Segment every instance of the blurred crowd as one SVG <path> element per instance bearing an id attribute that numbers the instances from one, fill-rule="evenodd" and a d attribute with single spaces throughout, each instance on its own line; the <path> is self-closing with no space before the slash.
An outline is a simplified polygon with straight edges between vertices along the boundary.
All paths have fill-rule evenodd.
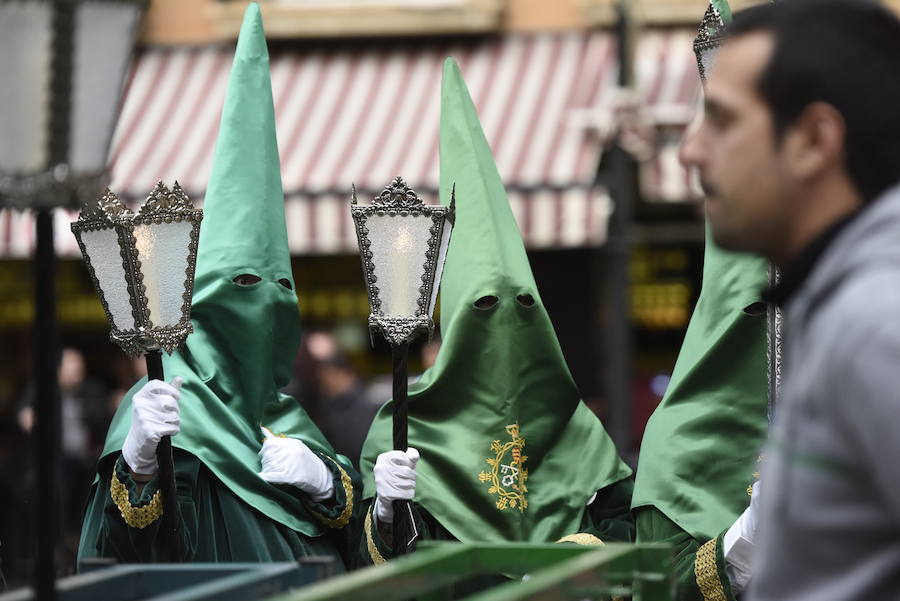
<path id="1" fill-rule="evenodd" d="M 61 521 L 59 566 L 65 575 L 73 570 L 82 519 L 83 506 L 94 477 L 96 461 L 102 451 L 108 426 L 120 402 L 130 387 L 147 373 L 144 359 L 127 360 L 123 355 L 116 356 L 116 366 L 91 364 L 83 349 L 66 346 L 61 350 L 58 370 L 62 432 L 60 441 L 62 496 L 60 500 Z M 388 373 L 365 380 L 338 336 L 326 331 L 314 331 L 306 334 L 295 364 L 294 378 L 284 392 L 296 398 L 338 452 L 347 456 L 358 467 L 360 453 L 371 422 L 381 405 L 391 397 L 392 376 Z M 33 504 L 41 491 L 40 482 L 34 482 L 32 438 L 35 415 L 33 405 L 33 382 L 29 382 L 12 410 L 0 415 L 0 502 L 0 558 L 7 583 L 12 587 L 26 584 L 34 548 Z M 411 364 L 426 369 L 434 363 L 441 342 L 437 337 L 422 346 L 419 355 L 411 358 Z M 410 381 L 417 379 L 420 374 L 411 372 Z"/>
<path id="2" fill-rule="evenodd" d="M 89 365 L 83 350 L 66 346 L 60 351 L 58 373 L 61 425 L 60 442 L 61 497 L 59 501 L 60 513 L 60 566 L 73 565 L 81 525 L 83 504 L 93 478 L 95 462 L 102 449 L 107 429 L 114 413 L 126 390 L 147 372 L 143 360 L 130 361 L 124 358 L 105 369 Z M 42 489 L 40 482 L 35 481 L 32 433 L 35 421 L 34 400 L 34 381 L 27 383 L 17 402 L 0 416 L 0 489 L 3 493 L 0 497 L 0 553 L 4 572 L 12 586 L 24 575 L 29 573 L 31 556 L 34 550 L 33 521 L 33 506 Z"/>

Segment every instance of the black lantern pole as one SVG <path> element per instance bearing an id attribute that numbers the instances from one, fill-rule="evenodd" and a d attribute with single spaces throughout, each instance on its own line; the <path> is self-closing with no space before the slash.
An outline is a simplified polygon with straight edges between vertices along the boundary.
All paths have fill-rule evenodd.
<path id="1" fill-rule="evenodd" d="M 57 333 L 55 279 L 56 272 L 52 214 L 49 210 L 41 210 L 36 214 L 35 299 L 34 345 L 35 398 L 34 447 L 38 482 L 42 491 L 37 497 L 34 520 L 37 534 L 37 546 L 33 576 L 34 588 L 38 601 L 49 601 L 55 599 L 56 558 L 55 553 L 61 514 L 58 501 L 60 489 L 60 414 L 57 372 Z"/>
<path id="2" fill-rule="evenodd" d="M 408 445 L 408 354 L 409 342 L 403 342 L 392 346 L 393 381 L 392 386 L 393 410 L 392 414 L 393 428 L 393 449 L 406 452 Z M 402 555 L 410 551 L 415 542 L 417 536 L 409 502 L 401 500 L 396 500 L 392 502 L 394 515 L 392 547 L 392 552 L 395 557 Z"/>
<path id="3" fill-rule="evenodd" d="M 356 227 L 364 275 L 372 312 L 369 319 L 370 332 L 380 332 L 391 345 L 393 369 L 393 450 L 407 451 L 408 446 L 408 371 L 407 366 L 409 343 L 419 334 L 431 335 L 434 328 L 432 316 L 454 218 L 455 202 L 455 188 L 451 195 L 450 206 L 427 206 L 399 176 L 368 206 L 358 206 L 354 187 L 351 202 L 351 211 Z M 409 501 L 393 501 L 394 516 L 392 548 L 393 556 L 398 557 L 413 550 L 418 537 Z"/>
<path id="4" fill-rule="evenodd" d="M 34 519 L 37 536 L 37 547 L 33 572 L 34 587 L 38 601 L 51 601 L 56 598 L 56 549 L 61 521 L 60 492 L 60 443 L 61 423 L 57 366 L 56 270 L 54 242 L 53 216 L 49 208 L 43 207 L 36 214 L 34 359 L 35 395 L 35 436 L 33 440 L 37 475 L 42 491 L 37 497 Z M 52 54 L 50 72 L 50 132 L 47 155 L 53 169 L 65 169 L 69 155 L 69 141 L 74 37 L 73 8 L 71 3 L 58 0 L 52 3 Z M 69 198 L 62 198 L 60 204 L 69 204 Z M 64 188 L 57 193 L 66 195 Z"/>
<path id="5" fill-rule="evenodd" d="M 181 537 L 178 524 L 177 501 L 177 491 L 174 470 L 174 459 L 172 445 L 170 436 L 163 436 L 159 442 L 156 451 L 163 508 L 162 525 L 170 562 L 176 563 L 181 561 L 182 557 Z M 146 350 L 145 358 L 149 380 L 157 380 L 164 381 L 165 377 L 162 360 L 162 351 L 157 348 Z"/>

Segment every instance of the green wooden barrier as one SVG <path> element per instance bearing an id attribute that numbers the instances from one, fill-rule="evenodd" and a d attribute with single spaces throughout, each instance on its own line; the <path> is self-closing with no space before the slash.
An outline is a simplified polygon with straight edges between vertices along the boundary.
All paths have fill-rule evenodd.
<path id="1" fill-rule="evenodd" d="M 298 563 L 236 564 L 130 564 L 105 567 L 57 581 L 58 601 L 258 601 L 286 591 L 293 590 L 331 575 L 333 564 L 331 557 Z M 30 587 L 0 595 L 0 601 L 30 601 L 35 598 Z"/>
<path id="2" fill-rule="evenodd" d="M 297 563 L 247 564 L 133 564 L 98 567 L 92 571 L 57 581 L 58 601 L 399 601 L 409 599 L 433 601 L 459 598 L 460 586 L 480 577 L 480 591 L 465 597 L 466 601 L 575 600 L 628 597 L 633 601 L 673 601 L 671 552 L 666 545 L 636 545 L 614 544 L 592 547 L 558 544 L 535 545 L 525 544 L 473 545 L 446 542 L 423 543 L 417 552 L 397 560 L 331 578 L 334 566 L 332 558 L 309 558 Z M 31 601 L 34 595 L 29 588 L 0 595 L 0 601 Z"/>
<path id="3" fill-rule="evenodd" d="M 465 601 L 576 600 L 629 596 L 634 601 L 670 601 L 674 599 L 670 548 L 664 545 L 636 545 L 614 544 L 592 547 L 554 544 L 540 545 L 523 544 L 471 545 L 444 542 L 423 544 L 419 551 L 403 558 L 367 568 L 309 586 L 297 591 L 278 596 L 268 601 L 402 601 L 408 599 L 449 599 L 454 594 L 447 588 L 477 576 L 504 574 L 511 579 L 467 597 Z"/>

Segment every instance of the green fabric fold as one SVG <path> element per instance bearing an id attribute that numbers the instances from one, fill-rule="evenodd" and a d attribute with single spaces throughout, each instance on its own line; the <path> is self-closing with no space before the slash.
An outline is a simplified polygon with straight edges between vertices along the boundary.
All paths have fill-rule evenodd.
<path id="1" fill-rule="evenodd" d="M 654 506 L 695 538 L 705 540 L 715 537 L 735 520 L 750 502 L 746 489 L 754 480 L 758 456 L 767 432 L 767 408 L 768 400 L 766 314 L 760 310 L 760 294 L 767 281 L 767 265 L 763 259 L 719 250 L 707 232 L 702 291 L 692 317 L 666 394 L 647 424 L 641 448 L 632 507 Z M 758 310 L 751 314 L 747 310 L 750 306 Z"/>

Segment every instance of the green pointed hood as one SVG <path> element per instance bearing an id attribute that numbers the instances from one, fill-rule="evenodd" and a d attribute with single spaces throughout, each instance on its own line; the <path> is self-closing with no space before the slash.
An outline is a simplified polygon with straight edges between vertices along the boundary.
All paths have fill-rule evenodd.
<path id="1" fill-rule="evenodd" d="M 409 444 L 421 451 L 415 501 L 429 511 L 453 536 L 464 542 L 526 541 L 547 542 L 578 530 L 586 502 L 595 491 L 631 475 L 598 419 L 583 404 L 566 364 L 546 309 L 543 305 L 506 194 L 471 99 L 455 61 L 449 58 L 444 65 L 440 136 L 440 187 L 445 205 L 454 182 L 456 186 L 456 218 L 440 289 L 443 344 L 435 364 L 409 390 Z M 378 454 L 391 448 L 391 406 L 389 402 L 377 416 L 362 452 L 367 496 L 375 494 L 370 471 Z M 495 297 L 497 302 L 489 309 L 474 306 L 483 297 Z"/>
<path id="2" fill-rule="evenodd" d="M 718 12 L 722 19 L 726 23 L 730 23 L 732 19 L 732 15 L 731 8 L 727 0 L 710 0 L 710 5 Z"/>
<path id="3" fill-rule="evenodd" d="M 760 294 L 767 281 L 767 263 L 759 258 L 725 251 L 716 247 L 707 231 L 702 289 L 663 400 L 649 420 L 643 438 L 631 507 L 654 506 L 694 537 L 702 540 L 715 537 L 734 522 L 749 503 L 747 488 L 754 480 L 759 453 L 766 436 L 768 401 L 766 315 L 758 310 L 761 303 Z"/>
<path id="4" fill-rule="evenodd" d="M 256 509 L 287 526 L 308 535 L 319 535 L 322 529 L 295 497 L 259 479 L 260 423 L 273 431 L 305 440 L 312 449 L 332 455 L 332 449 L 293 398 L 277 393 L 288 382 L 300 339 L 300 322 L 288 248 L 267 49 L 259 6 L 252 2 L 245 12 L 228 86 L 205 204 L 198 249 L 192 312 L 193 333 L 180 350 L 164 358 L 165 377 L 184 377 L 181 398 L 181 432 L 171 440 L 174 446 L 198 456 L 230 489 Z M 131 389 L 114 417 L 103 455 L 119 451 L 130 425 L 132 395 L 143 385 L 143 380 Z M 255 285 L 240 286 L 233 279 L 244 273 L 260 278 Z"/>
<path id="5" fill-rule="evenodd" d="M 231 396 L 249 404 L 235 408 L 249 417 L 260 409 L 257 399 L 289 383 L 292 364 L 300 343 L 299 316 L 288 247 L 267 47 L 259 7 L 255 2 L 246 9 L 228 86 L 206 199 L 199 244 L 192 315 L 202 326 L 187 348 L 191 350 L 202 338 L 204 347 L 216 350 L 196 358 L 198 367 L 208 376 L 213 373 L 222 398 Z M 232 280 L 243 273 L 257 276 L 262 280 L 253 286 L 240 286 Z M 286 279 L 290 288 L 278 283 Z"/>

